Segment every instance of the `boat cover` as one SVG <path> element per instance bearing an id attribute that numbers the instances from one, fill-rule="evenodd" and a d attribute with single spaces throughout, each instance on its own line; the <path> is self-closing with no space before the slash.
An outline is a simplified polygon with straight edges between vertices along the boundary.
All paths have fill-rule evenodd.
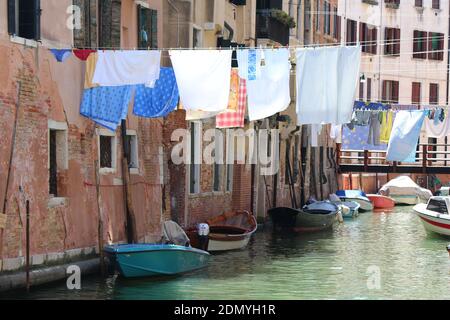
<path id="1" fill-rule="evenodd" d="M 336 212 L 340 209 L 335 204 L 327 201 L 320 201 L 308 205 L 303 208 L 303 211 L 308 212 L 327 212 L 331 213 Z"/>
<path id="2" fill-rule="evenodd" d="M 427 189 L 422 188 L 418 185 L 408 176 L 400 176 L 390 181 L 386 184 L 380 189 L 379 193 L 384 195 L 391 196 L 407 195 L 412 196 L 410 195 L 415 195 L 424 200 L 424 201 L 428 201 L 433 195 L 431 191 Z"/>
<path id="3" fill-rule="evenodd" d="M 336 192 L 336 194 L 337 196 L 343 198 L 352 198 L 367 197 L 365 193 L 363 191 L 359 190 L 340 190 Z"/>
<path id="4" fill-rule="evenodd" d="M 189 246 L 190 244 L 190 240 L 189 238 L 184 231 L 176 222 L 172 221 L 168 221 L 164 223 L 163 232 L 163 236 L 161 242 L 164 244 L 173 244 L 181 246 Z"/>

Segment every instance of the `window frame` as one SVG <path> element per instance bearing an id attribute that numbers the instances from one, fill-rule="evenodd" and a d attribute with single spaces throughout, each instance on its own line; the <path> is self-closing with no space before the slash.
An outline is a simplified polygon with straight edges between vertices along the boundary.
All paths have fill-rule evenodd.
<path id="1" fill-rule="evenodd" d="M 116 134 L 106 129 L 97 129 L 97 135 L 98 155 L 97 153 L 99 164 L 99 173 L 103 175 L 111 174 L 115 174 L 117 171 L 117 143 L 118 143 Z M 100 137 L 102 136 L 111 137 L 111 167 L 101 167 L 101 152 Z"/>

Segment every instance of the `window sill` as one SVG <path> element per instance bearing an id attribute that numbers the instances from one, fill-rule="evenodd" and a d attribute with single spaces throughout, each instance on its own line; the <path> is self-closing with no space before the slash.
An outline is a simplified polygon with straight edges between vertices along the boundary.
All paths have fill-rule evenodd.
<path id="1" fill-rule="evenodd" d="M 100 174 L 105 175 L 110 174 L 114 174 L 116 173 L 116 169 L 112 168 L 100 168 L 99 171 Z"/>
<path id="2" fill-rule="evenodd" d="M 139 175 L 139 169 L 137 168 L 130 168 L 129 170 L 130 174 L 135 175 Z"/>
<path id="3" fill-rule="evenodd" d="M 48 208 L 50 208 L 63 207 L 67 205 L 67 201 L 68 199 L 64 197 L 53 197 L 55 198 L 50 198 L 48 202 Z"/>
<path id="4" fill-rule="evenodd" d="M 10 41 L 14 43 L 23 45 L 25 46 L 37 48 L 38 44 L 38 43 L 36 40 L 28 39 L 20 37 L 14 35 L 10 35 Z"/>

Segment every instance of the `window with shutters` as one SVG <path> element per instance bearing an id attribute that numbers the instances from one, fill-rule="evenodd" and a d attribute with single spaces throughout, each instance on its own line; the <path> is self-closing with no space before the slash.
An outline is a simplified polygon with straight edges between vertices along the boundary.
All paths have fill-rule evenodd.
<path id="1" fill-rule="evenodd" d="M 8 0 L 8 33 L 12 35 L 26 39 L 35 40 L 40 40 L 40 25 L 41 11 L 40 0 Z"/>
<path id="2" fill-rule="evenodd" d="M 357 22 L 353 20 L 349 19 L 347 21 L 347 35 L 346 39 L 347 45 L 356 45 L 357 43 Z"/>
<path id="3" fill-rule="evenodd" d="M 158 34 L 157 30 L 158 26 L 158 19 L 157 10 L 149 9 L 139 5 L 138 8 L 138 30 L 139 48 L 158 48 L 158 40 L 157 36 Z"/>
<path id="4" fill-rule="evenodd" d="M 331 35 L 331 6 L 329 2 L 325 1 L 323 5 L 324 11 L 324 34 L 329 35 Z"/>
<path id="5" fill-rule="evenodd" d="M 432 8 L 435 9 L 440 9 L 440 0 L 432 0 Z"/>
<path id="6" fill-rule="evenodd" d="M 98 0 L 99 12 L 99 38 L 98 40 L 100 48 L 111 49 L 120 48 L 121 44 L 121 0 Z"/>
<path id="7" fill-rule="evenodd" d="M 385 38 L 384 51 L 385 55 L 396 56 L 400 55 L 400 37 L 401 33 L 400 29 L 394 28 L 385 28 Z"/>
<path id="8" fill-rule="evenodd" d="M 431 60 L 436 60 L 443 61 L 444 55 L 444 39 L 445 35 L 441 33 L 437 33 L 431 32 L 429 33 L 428 42 L 428 58 Z"/>
<path id="9" fill-rule="evenodd" d="M 336 40 L 340 40 L 341 28 L 341 18 L 338 14 L 338 9 L 336 8 L 334 8 L 334 26 L 333 35 Z"/>
<path id="10" fill-rule="evenodd" d="M 387 80 L 383 80 L 382 95 L 382 102 L 385 103 L 389 103 L 398 104 L 399 100 L 399 82 L 397 81 Z"/>
<path id="11" fill-rule="evenodd" d="M 414 31 L 413 46 L 413 58 L 420 59 L 426 59 L 427 57 L 427 46 L 428 36 L 427 32 L 425 32 L 416 30 Z"/>
<path id="12" fill-rule="evenodd" d="M 411 103 L 414 105 L 421 105 L 421 83 L 419 82 L 413 82 L 412 85 L 412 96 Z"/>
<path id="13" fill-rule="evenodd" d="M 439 103 L 439 84 L 434 83 L 430 83 L 429 102 L 430 105 L 438 105 Z"/>
<path id="14" fill-rule="evenodd" d="M 81 17 L 81 28 L 75 28 L 73 32 L 74 36 L 74 46 L 77 48 L 94 48 L 98 46 L 97 39 L 97 31 L 98 27 L 97 20 L 97 0 L 73 0 L 74 5 L 80 8 L 82 14 Z"/>
<path id="15" fill-rule="evenodd" d="M 362 45 L 362 52 L 373 54 L 377 54 L 377 28 L 374 26 L 369 25 L 365 23 L 360 23 L 360 41 Z"/>

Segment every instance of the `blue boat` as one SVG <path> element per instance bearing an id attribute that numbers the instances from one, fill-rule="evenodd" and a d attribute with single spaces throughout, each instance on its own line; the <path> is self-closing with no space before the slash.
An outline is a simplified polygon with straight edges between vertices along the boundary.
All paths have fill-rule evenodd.
<path id="1" fill-rule="evenodd" d="M 123 245 L 118 245 L 106 246 L 104 250 L 111 262 L 121 275 L 127 278 L 161 276 L 170 276 L 185 273 L 205 267 L 208 263 L 210 256 L 208 252 L 190 247 L 171 244 L 127 244 Z"/>
<path id="2" fill-rule="evenodd" d="M 341 200 L 342 201 L 352 201 L 356 202 L 361 205 L 360 206 L 359 210 L 362 211 L 372 211 L 374 208 L 373 204 L 363 191 L 359 190 L 340 190 L 336 192 L 336 194 Z"/>

